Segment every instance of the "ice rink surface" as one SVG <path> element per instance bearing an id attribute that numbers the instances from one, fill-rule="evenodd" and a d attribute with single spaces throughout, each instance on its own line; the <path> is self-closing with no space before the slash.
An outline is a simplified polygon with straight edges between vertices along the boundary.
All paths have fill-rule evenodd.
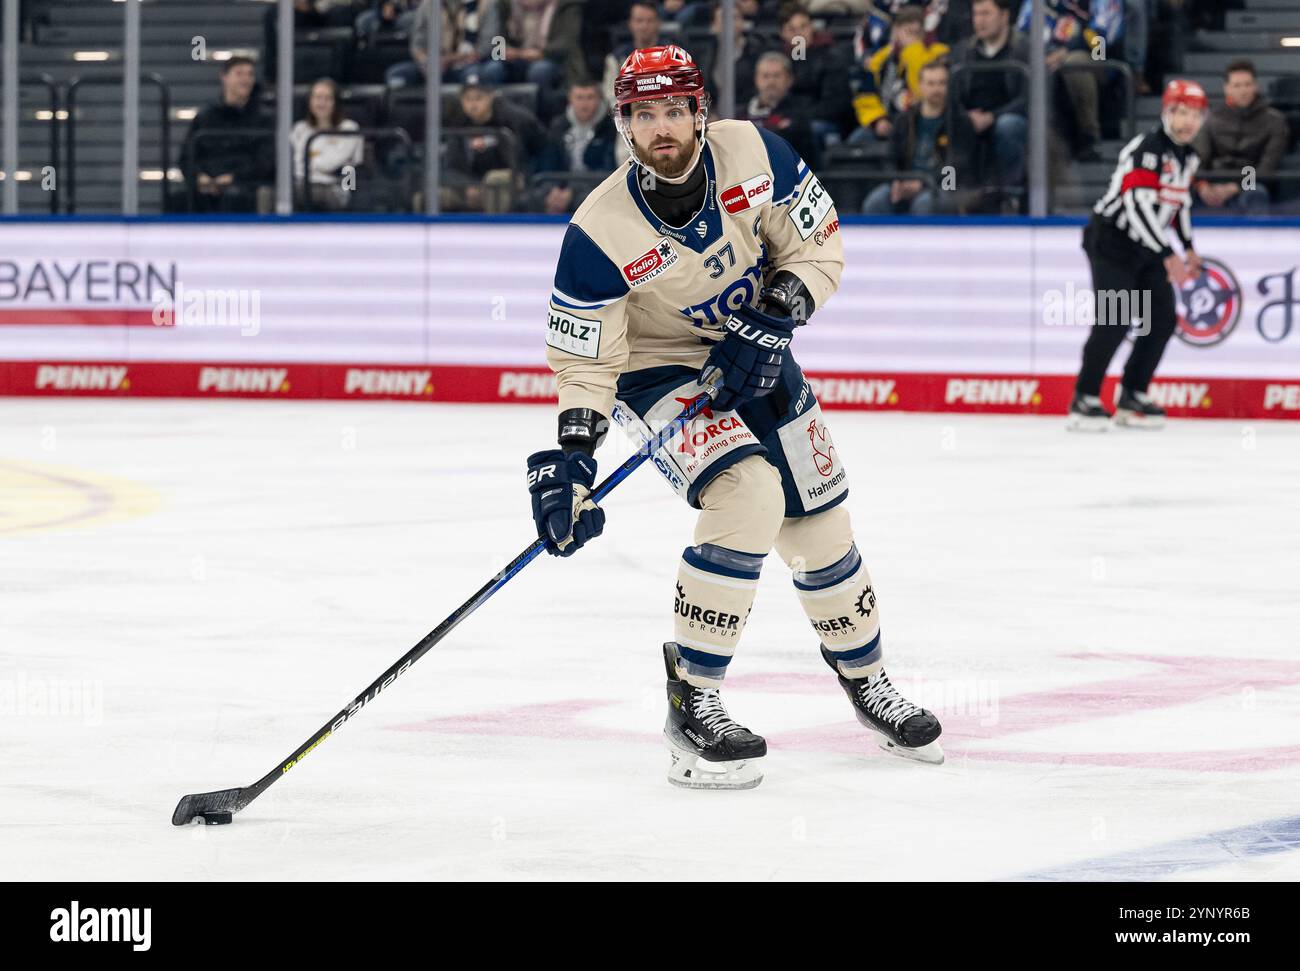
<path id="1" fill-rule="evenodd" d="M 942 717 L 947 763 L 936 768 L 893 759 L 870 744 L 821 658 L 780 559 L 773 554 L 724 694 L 733 715 L 770 740 L 764 783 L 752 792 L 685 792 L 667 784 L 661 642 L 670 637 L 674 569 L 695 517 L 647 465 L 610 496 L 607 533 L 572 560 L 538 559 L 408 673 L 226 827 L 172 827 L 169 816 L 181 794 L 252 784 L 522 549 L 531 537 L 523 458 L 555 435 L 551 407 L 10 398 L 0 402 L 0 879 L 670 879 L 687 867 L 696 879 L 1300 879 L 1300 423 L 1173 422 L 1165 432 L 1067 436 L 1059 419 L 830 412 L 829 424 L 851 480 L 850 511 L 881 602 L 887 667 L 899 687 Z M 599 454 L 606 473 L 631 449 L 617 431 Z"/>

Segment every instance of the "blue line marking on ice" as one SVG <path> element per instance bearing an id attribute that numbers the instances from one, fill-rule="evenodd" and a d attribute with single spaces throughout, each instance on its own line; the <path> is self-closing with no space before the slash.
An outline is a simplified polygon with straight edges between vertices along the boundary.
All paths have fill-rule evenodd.
<path id="1" fill-rule="evenodd" d="M 1084 860 L 1021 874 L 1011 879 L 1033 881 L 1141 881 L 1177 876 L 1189 872 L 1300 849 L 1300 816 L 1290 816 L 1208 833 L 1126 852 Z"/>

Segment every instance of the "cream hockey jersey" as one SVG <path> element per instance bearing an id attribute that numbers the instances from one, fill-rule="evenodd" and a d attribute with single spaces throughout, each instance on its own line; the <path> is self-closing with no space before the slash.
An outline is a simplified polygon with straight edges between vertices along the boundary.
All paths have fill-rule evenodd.
<path id="1" fill-rule="evenodd" d="M 755 303 L 765 280 L 779 268 L 793 273 L 805 284 L 817 308 L 822 307 L 838 286 L 843 264 L 843 248 L 834 201 L 787 141 L 746 121 L 723 120 L 709 124 L 700 164 L 705 165 L 707 185 L 702 209 L 680 226 L 664 225 L 642 196 L 637 166 L 626 166 L 610 175 L 577 210 L 568 226 L 559 257 L 549 307 L 547 358 L 557 377 L 559 409 L 588 408 L 610 417 L 617 379 L 623 373 L 661 365 L 701 367 L 731 308 Z"/>

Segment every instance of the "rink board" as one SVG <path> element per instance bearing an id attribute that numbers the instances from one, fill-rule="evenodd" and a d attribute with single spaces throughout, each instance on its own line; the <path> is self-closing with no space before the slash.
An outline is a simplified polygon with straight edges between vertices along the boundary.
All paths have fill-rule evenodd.
<path id="1" fill-rule="evenodd" d="M 202 223 L 147 222 L 27 223 L 0 235 L 0 395 L 86 394 L 182 397 L 382 398 L 461 402 L 548 401 L 554 397 L 544 364 L 543 319 L 563 226 L 557 223 Z M 1063 413 L 1092 313 L 1088 270 L 1077 225 L 844 226 L 847 268 L 838 293 L 797 336 L 796 351 L 829 407 L 994 413 Z M 1181 297 L 1179 334 L 1171 343 L 1153 392 L 1173 414 L 1209 417 L 1294 418 L 1300 415 L 1300 306 L 1296 283 L 1300 228 L 1201 227 L 1196 238 L 1208 275 Z"/>

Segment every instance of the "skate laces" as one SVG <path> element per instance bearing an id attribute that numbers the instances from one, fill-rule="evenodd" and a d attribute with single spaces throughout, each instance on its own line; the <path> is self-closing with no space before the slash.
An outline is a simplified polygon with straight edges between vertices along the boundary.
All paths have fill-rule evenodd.
<path id="1" fill-rule="evenodd" d="M 704 724 L 716 736 L 723 737 L 746 730 L 733 721 L 724 707 L 717 688 L 695 688 L 691 713 Z"/>
<path id="2" fill-rule="evenodd" d="M 877 676 L 865 679 L 858 689 L 859 696 L 864 706 L 871 714 L 896 727 L 909 717 L 920 712 L 920 708 L 902 696 L 892 684 L 885 672 L 881 671 Z"/>

